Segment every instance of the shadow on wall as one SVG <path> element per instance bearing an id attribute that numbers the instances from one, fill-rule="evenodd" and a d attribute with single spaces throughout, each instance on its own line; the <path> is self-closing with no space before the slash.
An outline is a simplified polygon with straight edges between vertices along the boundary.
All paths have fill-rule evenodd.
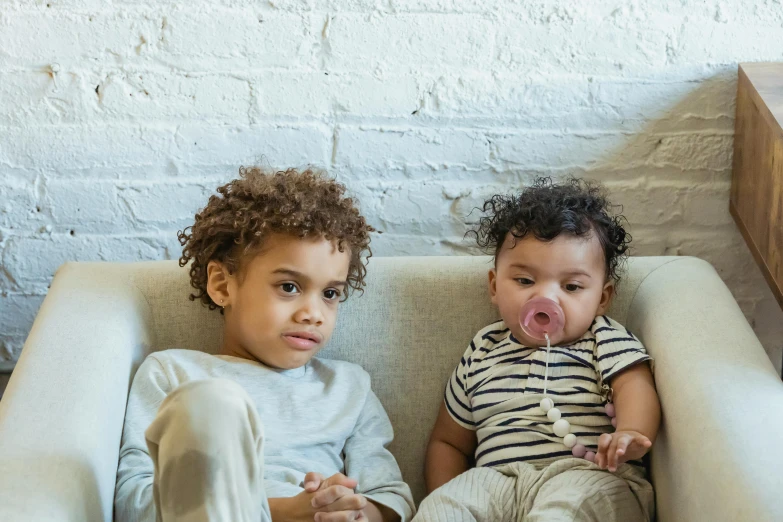
<path id="1" fill-rule="evenodd" d="M 700 257 L 710 262 L 730 289 L 780 374 L 783 357 L 783 315 L 728 211 L 731 184 L 736 86 L 736 70 L 731 70 L 701 82 L 692 82 L 696 86 L 663 114 L 647 120 L 643 127 L 633 132 L 623 132 L 624 141 L 606 149 L 606 153 L 595 161 L 594 167 L 580 174 L 601 180 L 610 191 L 614 202 L 621 204 L 635 236 L 633 255 L 686 255 Z M 622 95 L 616 103 L 624 103 Z"/>
<path id="2" fill-rule="evenodd" d="M 4 393 L 6 387 L 10 378 L 10 374 L 4 374 L 0 373 L 0 400 L 1 400 Z"/>
<path id="3" fill-rule="evenodd" d="M 490 162 L 495 172 L 493 184 L 468 189 L 454 197 L 451 218 L 464 228 L 475 223 L 480 213 L 471 211 L 490 196 L 530 182 L 536 175 L 575 176 L 598 180 L 610 191 L 612 201 L 622 206 L 633 236 L 632 256 L 682 255 L 697 256 L 710 262 L 730 289 L 779 372 L 783 356 L 783 315 L 728 211 L 731 180 L 736 89 L 736 68 L 732 66 L 710 77 L 683 81 L 602 79 L 589 81 L 590 102 L 611 115 L 604 121 L 587 123 L 585 131 L 574 130 L 504 134 L 490 133 Z M 470 241 L 457 237 L 440 241 L 445 250 L 463 254 L 479 253 Z"/>

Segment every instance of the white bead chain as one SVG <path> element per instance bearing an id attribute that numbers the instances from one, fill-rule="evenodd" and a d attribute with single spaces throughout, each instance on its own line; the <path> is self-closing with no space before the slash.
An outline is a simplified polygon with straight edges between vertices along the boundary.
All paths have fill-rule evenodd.
<path id="1" fill-rule="evenodd" d="M 545 333 L 545 338 L 547 342 L 547 347 L 545 367 L 544 396 L 540 403 L 541 409 L 547 414 L 547 418 L 554 423 L 553 426 L 554 433 L 559 437 L 563 437 L 565 446 L 571 448 L 576 444 L 576 436 L 570 433 L 570 423 L 566 420 L 561 418 L 562 414 L 560 410 L 554 406 L 553 400 L 547 397 L 548 383 L 548 368 L 549 356 L 551 345 L 549 335 Z"/>
<path id="2" fill-rule="evenodd" d="M 563 437 L 563 444 L 572 450 L 573 457 L 583 458 L 591 462 L 595 462 L 595 453 L 587 448 L 584 444 L 579 442 L 575 434 L 571 433 L 571 426 L 569 422 L 562 418 L 562 414 L 560 410 L 554 406 L 553 400 L 547 396 L 548 386 L 548 372 L 549 356 L 551 345 L 549 336 L 545 333 L 546 342 L 547 340 L 543 397 L 540 402 L 540 408 L 546 413 L 547 417 L 553 424 L 553 432 L 559 437 Z M 611 419 L 612 427 L 617 428 L 617 419 L 614 405 L 610 402 L 605 405 L 605 411 L 607 415 Z"/>
<path id="3" fill-rule="evenodd" d="M 549 354 L 551 346 L 548 334 L 545 334 L 547 345 L 546 360 L 545 365 L 544 396 L 540 403 L 540 407 L 546 414 L 548 419 L 553 422 L 553 432 L 559 437 L 563 437 L 563 444 L 572 450 L 573 457 L 584 458 L 589 461 L 594 462 L 595 458 L 595 453 L 587 449 L 584 444 L 579 443 L 576 436 L 571 432 L 571 425 L 567 420 L 563 419 L 561 411 L 555 407 L 553 401 L 547 396 L 548 384 L 548 372 Z M 607 413 L 610 417 L 614 417 L 614 408 L 611 403 L 607 405 Z M 615 419 L 612 419 L 615 426 Z"/>

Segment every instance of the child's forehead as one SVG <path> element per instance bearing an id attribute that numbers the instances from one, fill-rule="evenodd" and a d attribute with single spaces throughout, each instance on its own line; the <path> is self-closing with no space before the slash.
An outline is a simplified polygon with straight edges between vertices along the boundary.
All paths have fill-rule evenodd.
<path id="1" fill-rule="evenodd" d="M 605 262 L 604 255 L 600 241 L 595 234 L 589 234 L 585 236 L 577 236 L 572 234 L 562 233 L 551 240 L 541 240 L 530 234 L 518 239 L 509 233 L 499 251 L 496 260 L 498 264 L 521 266 L 544 269 L 554 271 L 569 271 L 578 270 L 601 272 L 605 271 Z"/>
<path id="2" fill-rule="evenodd" d="M 249 271 L 269 272 L 286 268 L 315 278 L 340 276 L 344 277 L 348 270 L 350 261 L 350 252 L 347 246 L 341 249 L 338 242 L 321 237 L 300 237 L 283 234 L 274 234 L 264 239 L 261 246 L 246 254 L 243 263 Z"/>

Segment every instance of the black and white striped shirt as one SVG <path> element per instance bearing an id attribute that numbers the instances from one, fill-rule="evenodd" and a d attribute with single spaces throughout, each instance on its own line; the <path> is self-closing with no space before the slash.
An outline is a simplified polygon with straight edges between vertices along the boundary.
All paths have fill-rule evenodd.
<path id="1" fill-rule="evenodd" d="M 515 339 L 502 320 L 487 326 L 476 334 L 446 386 L 445 401 L 452 418 L 463 427 L 476 431 L 478 445 L 475 456 L 477 466 L 498 466 L 513 462 L 527 462 L 537 465 L 546 465 L 558 459 L 571 456 L 571 451 L 553 431 L 553 424 L 538 405 L 543 397 L 546 349 L 525 347 Z M 606 402 L 601 392 L 602 381 L 607 383 L 618 373 L 634 365 L 651 359 L 640 341 L 619 323 L 605 316 L 598 316 L 582 338 L 571 345 L 551 347 L 549 357 L 548 395 L 571 426 L 571 432 L 577 436 L 578 442 L 595 451 L 598 437 L 603 433 L 615 430 L 604 410 Z"/>

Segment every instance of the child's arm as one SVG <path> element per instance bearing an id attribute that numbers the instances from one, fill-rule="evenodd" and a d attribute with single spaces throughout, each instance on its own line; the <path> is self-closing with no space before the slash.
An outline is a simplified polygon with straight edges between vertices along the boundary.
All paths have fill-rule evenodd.
<path id="1" fill-rule="evenodd" d="M 627 461 L 641 458 L 649 449 L 655 441 L 660 424 L 661 414 L 660 405 L 649 364 L 642 363 L 633 366 L 616 375 L 611 382 L 617 421 L 617 430 L 611 434 L 603 434 L 599 439 L 598 450 L 595 463 L 602 468 L 614 472 L 619 465 Z"/>
<path id="2" fill-rule="evenodd" d="M 393 441 L 393 430 L 388 417 L 382 405 L 370 388 L 369 376 L 365 374 L 365 400 L 352 432 L 346 441 L 343 449 L 345 468 L 345 475 L 357 481 L 356 494 L 366 497 L 365 515 L 372 520 L 391 522 L 401 520 L 405 522 L 412 518 L 415 507 L 410 489 L 403 480 L 398 464 L 387 447 Z M 331 503 L 328 493 L 319 491 L 315 499 L 318 509 L 332 510 L 326 506 Z"/>
<path id="3" fill-rule="evenodd" d="M 156 516 L 152 492 L 154 465 L 149 453 L 144 433 L 146 429 L 153 421 L 162 402 L 171 390 L 168 378 L 160 363 L 153 357 L 147 357 L 136 372 L 129 394 L 127 405 L 119 458 L 114 504 L 114 518 L 117 522 L 136 521 L 154 521 Z"/>
<path id="4" fill-rule="evenodd" d="M 439 413 L 428 444 L 425 465 L 425 482 L 429 493 L 472 467 L 473 463 L 473 457 L 477 442 L 475 431 L 467 429 L 456 423 L 452 418 L 443 401 L 440 408 Z"/>

